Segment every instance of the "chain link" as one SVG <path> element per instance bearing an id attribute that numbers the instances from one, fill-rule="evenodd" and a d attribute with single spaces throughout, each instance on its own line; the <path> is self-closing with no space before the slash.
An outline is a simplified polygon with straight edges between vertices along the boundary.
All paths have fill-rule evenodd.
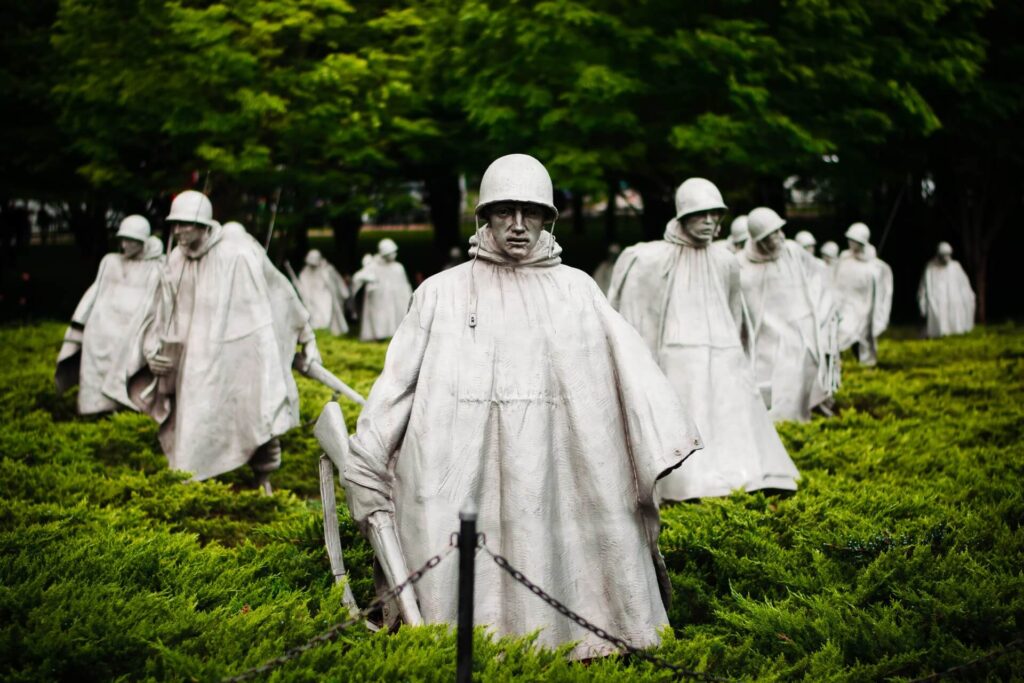
<path id="1" fill-rule="evenodd" d="M 457 546 L 451 542 L 444 551 L 428 559 L 426 563 L 393 588 L 382 593 L 374 600 L 347 620 L 339 623 L 304 643 L 288 650 L 280 656 L 267 661 L 260 665 L 246 670 L 234 676 L 223 679 L 223 683 L 237 683 L 268 672 L 300 656 L 313 648 L 336 639 L 345 630 L 365 620 L 370 613 L 387 602 L 396 598 L 408 587 L 416 583 L 428 572 L 439 565 Z"/>
<path id="2" fill-rule="evenodd" d="M 633 646 L 623 639 L 609 633 L 570 609 L 532 582 L 518 570 L 511 566 L 506 558 L 491 551 L 482 540 L 479 546 L 489 554 L 497 565 L 528 590 L 564 616 L 592 634 L 614 645 L 623 651 L 674 673 L 679 677 L 694 678 L 709 681 L 727 681 L 728 679 L 717 677 L 705 672 L 691 671 L 673 664 L 662 658 L 651 654 Z"/>

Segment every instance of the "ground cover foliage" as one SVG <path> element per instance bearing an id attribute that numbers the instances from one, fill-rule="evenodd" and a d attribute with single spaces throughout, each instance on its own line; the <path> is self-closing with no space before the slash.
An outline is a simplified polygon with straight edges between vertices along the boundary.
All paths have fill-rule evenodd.
<path id="1" fill-rule="evenodd" d="M 804 477 L 795 496 L 744 495 L 674 506 L 663 511 L 662 547 L 675 589 L 672 625 L 658 654 L 677 664 L 735 679 L 901 680 L 948 669 L 998 650 L 1024 633 L 1024 455 L 1020 449 L 1024 406 L 1024 329 L 1002 326 L 943 341 L 883 341 L 877 370 L 847 364 L 838 417 L 780 429 Z M 61 324 L 0 328 L 0 678 L 7 680 L 216 680 L 278 655 L 346 617 L 339 587 L 332 586 L 322 542 L 316 471 L 318 450 L 308 425 L 284 438 L 285 459 L 273 498 L 258 497 L 245 470 L 212 482 L 191 485 L 165 467 L 152 421 L 133 413 L 84 419 L 75 415 L 74 394 L 55 396 L 51 367 L 63 332 Z M 443 628 L 402 629 L 397 635 L 370 634 L 359 626 L 271 674 L 273 680 L 452 680 L 454 673 L 455 638 Z M 585 665 L 567 663 L 559 652 L 534 652 L 528 639 L 489 640 L 481 631 L 476 639 L 476 669 L 481 680 L 671 680 L 671 674 L 647 664 L 611 658 Z M 320 338 L 326 364 L 365 394 L 383 362 L 385 345 Z M 365 605 L 372 591 L 369 550 L 343 512 L 342 536 L 357 598 Z M 1024 670 L 1024 654 L 1018 651 L 998 656 L 971 670 L 973 678 L 1012 679 Z M 303 420 L 312 421 L 328 396 L 327 391 L 300 378 Z M 357 414 L 354 404 L 342 403 L 351 429 Z"/>

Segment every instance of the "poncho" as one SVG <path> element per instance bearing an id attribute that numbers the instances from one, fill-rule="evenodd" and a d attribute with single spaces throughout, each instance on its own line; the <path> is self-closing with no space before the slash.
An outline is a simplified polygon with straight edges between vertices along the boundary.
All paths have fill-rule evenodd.
<path id="1" fill-rule="evenodd" d="M 743 292 L 752 323 L 755 355 L 755 377 L 759 384 L 769 384 L 771 388 L 771 408 L 769 413 L 773 420 L 809 421 L 812 408 L 826 400 L 838 386 L 836 319 L 831 293 L 820 276 L 824 265 L 796 243 L 787 240 L 780 251 L 770 257 L 759 253 L 754 242 L 748 242 L 746 249 L 738 255 Z"/>
<path id="2" fill-rule="evenodd" d="M 308 335 L 308 317 L 286 277 L 275 269 L 255 240 L 242 236 L 225 239 L 219 226 L 215 226 L 198 252 L 193 253 L 176 246 L 168 260 L 164 287 L 153 308 L 151 329 L 145 340 L 146 358 L 156 355 L 164 338 L 184 344 L 177 368 L 174 394 L 161 394 L 147 368 L 132 381 L 132 400 L 160 422 L 159 439 L 172 469 L 192 472 L 197 481 L 213 477 L 246 464 L 260 446 L 298 424 L 298 391 L 290 369 L 298 341 Z"/>
<path id="3" fill-rule="evenodd" d="M 560 250 L 546 231 L 524 262 L 509 261 L 498 252 L 486 227 L 475 260 L 431 277 L 418 288 L 409 311 L 388 348 L 384 369 L 373 387 L 350 442 L 352 456 L 345 470 L 353 516 L 358 522 L 378 510 L 392 511 L 408 567 L 417 567 L 449 543 L 450 534 L 458 529 L 458 510 L 471 497 L 479 509 L 478 526 L 489 546 L 557 599 L 639 648 L 659 643 L 657 630 L 668 623 L 659 583 L 664 567 L 658 550 L 659 516 L 654 496 L 655 481 L 700 446 L 699 436 L 639 337 L 613 309 L 587 274 L 560 264 Z M 488 625 L 497 634 L 524 634 L 540 628 L 539 644 L 554 646 L 578 640 L 573 657 L 593 657 L 615 649 L 557 613 L 480 554 L 476 567 L 475 623 Z M 414 586 L 425 621 L 454 623 L 457 615 L 457 563 L 448 560 Z"/>
<path id="4" fill-rule="evenodd" d="M 843 251 L 834 267 L 833 276 L 833 288 L 840 319 L 838 341 L 840 349 L 845 350 L 857 343 L 859 360 L 866 365 L 874 365 L 877 361 L 877 339 L 888 326 L 892 297 L 892 270 L 877 258 L 873 248 L 858 255 L 849 250 Z"/>
<path id="5" fill-rule="evenodd" d="M 72 321 L 57 359 L 56 382 L 59 392 L 79 383 L 78 409 L 81 414 L 91 414 L 123 408 L 135 408 L 128 394 L 128 379 L 146 364 L 140 348 L 146 313 L 159 288 L 162 265 L 162 244 L 158 238 L 152 237 L 145 242 L 142 254 L 136 259 L 129 259 L 118 253 L 107 254 L 101 261 L 96 279 L 83 296 L 72 317 Z"/>
<path id="6" fill-rule="evenodd" d="M 918 302 L 922 317 L 926 317 L 926 336 L 933 338 L 949 335 L 965 333 L 973 329 L 976 303 L 975 295 L 968 278 L 959 262 L 952 260 L 945 265 L 935 258 L 927 264 L 918 289 Z"/>
<path id="7" fill-rule="evenodd" d="M 592 277 L 602 292 L 607 294 L 610 284 L 612 274 L 617 257 L 613 258 L 606 259 L 599 264 L 595 270 Z"/>
<path id="8" fill-rule="evenodd" d="M 360 282 L 365 287 L 360 330 L 360 339 L 364 341 L 381 340 L 392 337 L 408 310 L 412 293 L 412 289 L 403 266 L 396 261 L 389 262 L 378 256 L 374 256 L 371 264 L 361 271 Z"/>
<path id="9" fill-rule="evenodd" d="M 300 296 L 310 315 L 310 324 L 315 329 L 329 329 L 332 334 L 340 336 L 346 334 L 349 328 L 344 315 L 344 304 L 349 295 L 349 289 L 338 271 L 324 259 L 321 264 L 316 266 L 307 264 L 300 273 L 298 287 Z"/>
<path id="10" fill-rule="evenodd" d="M 694 244 L 675 219 L 669 223 L 664 240 L 633 245 L 619 257 L 609 294 L 610 303 L 635 327 L 652 352 L 702 434 L 705 450 L 695 459 L 659 483 L 660 498 L 673 501 L 727 495 L 735 489 L 754 490 L 768 488 L 794 490 L 799 475 L 776 432 L 755 383 L 751 363 L 744 352 L 740 335 L 744 318 L 739 266 L 735 256 L 719 246 Z"/>

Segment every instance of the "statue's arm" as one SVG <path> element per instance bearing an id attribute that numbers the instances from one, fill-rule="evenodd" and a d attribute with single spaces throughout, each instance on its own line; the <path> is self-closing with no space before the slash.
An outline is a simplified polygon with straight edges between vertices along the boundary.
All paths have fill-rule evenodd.
<path id="1" fill-rule="evenodd" d="M 429 328 L 425 323 L 422 302 L 419 296 L 414 296 L 413 304 L 390 343 L 382 373 L 376 381 L 358 420 L 356 432 L 350 439 L 350 458 L 346 465 L 344 475 L 348 483 L 349 503 L 353 518 L 361 523 L 376 511 L 393 512 L 391 462 L 397 455 L 407 429 L 417 389 L 419 374 L 429 337 Z"/>

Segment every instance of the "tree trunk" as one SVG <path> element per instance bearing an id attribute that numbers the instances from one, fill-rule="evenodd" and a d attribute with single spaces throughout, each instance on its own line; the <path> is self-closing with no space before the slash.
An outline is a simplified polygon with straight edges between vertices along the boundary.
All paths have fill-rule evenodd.
<path id="1" fill-rule="evenodd" d="M 430 211 L 430 217 L 434 232 L 434 243 L 438 266 L 443 262 L 452 247 L 461 245 L 461 201 L 462 197 L 458 174 L 452 169 L 438 169 L 428 172 L 425 180 L 426 198 Z"/>
<path id="2" fill-rule="evenodd" d="M 106 217 L 107 207 L 105 203 L 97 201 L 87 201 L 82 203 L 70 202 L 67 206 L 67 221 L 74 238 L 75 244 L 81 257 L 92 266 L 98 267 L 99 262 L 108 251 L 108 229 Z"/>
<path id="3" fill-rule="evenodd" d="M 577 191 L 573 191 L 571 197 L 571 205 L 573 217 L 573 230 L 574 234 L 581 235 L 585 234 L 586 228 L 584 217 L 584 198 L 582 192 Z"/>
<path id="4" fill-rule="evenodd" d="M 349 211 L 331 219 L 330 223 L 333 233 L 334 246 L 333 263 L 344 272 L 354 272 L 361 267 L 361 255 L 357 253 L 358 245 L 358 237 L 362 222 L 361 213 Z"/>
<path id="5" fill-rule="evenodd" d="M 638 179 L 635 185 L 643 200 L 642 224 L 644 239 L 649 241 L 658 240 L 663 236 L 666 224 L 675 214 L 673 201 L 670 190 L 661 183 L 648 179 Z"/>

